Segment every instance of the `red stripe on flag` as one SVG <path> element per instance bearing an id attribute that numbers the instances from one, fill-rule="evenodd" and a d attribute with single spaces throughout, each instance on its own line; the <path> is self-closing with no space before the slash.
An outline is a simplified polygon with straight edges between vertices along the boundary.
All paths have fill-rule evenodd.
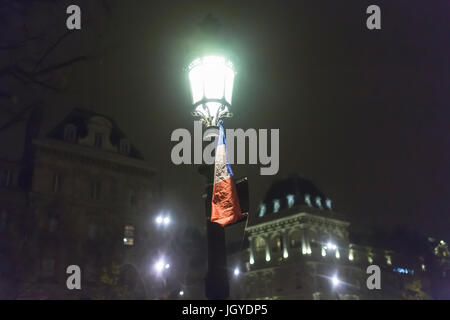
<path id="1" fill-rule="evenodd" d="M 213 189 L 212 204 L 211 221 L 218 223 L 224 227 L 229 224 L 239 221 L 242 217 L 242 215 L 238 197 L 235 183 L 232 177 L 229 178 L 214 184 Z"/>

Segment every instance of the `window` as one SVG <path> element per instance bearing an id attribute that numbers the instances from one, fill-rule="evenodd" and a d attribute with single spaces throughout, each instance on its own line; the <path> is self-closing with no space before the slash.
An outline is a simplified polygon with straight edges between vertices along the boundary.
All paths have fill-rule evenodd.
<path id="1" fill-rule="evenodd" d="M 275 242 L 273 243 L 272 252 L 276 252 L 280 251 L 283 246 L 283 240 L 281 236 L 279 236 L 275 238 Z"/>
<path id="2" fill-rule="evenodd" d="M 91 199 L 96 200 L 98 200 L 100 197 L 100 182 L 96 181 L 98 182 L 92 182 L 91 185 Z"/>
<path id="3" fill-rule="evenodd" d="M 55 267 L 55 260 L 53 259 L 52 259 L 49 258 L 41 260 L 40 268 L 41 266 L 41 276 L 44 278 L 48 278 L 53 276 L 54 275 Z"/>
<path id="4" fill-rule="evenodd" d="M 134 226 L 130 225 L 125 225 L 124 230 L 124 236 L 123 241 L 124 245 L 129 246 L 133 246 L 134 244 L 134 233 L 135 229 Z"/>
<path id="5" fill-rule="evenodd" d="M 130 152 L 130 144 L 128 140 L 126 139 L 121 139 L 120 142 L 119 147 L 119 151 L 121 154 L 128 155 Z"/>
<path id="6" fill-rule="evenodd" d="M 135 206 L 137 201 L 136 192 L 135 190 L 131 189 L 129 193 L 129 201 L 130 205 Z"/>
<path id="7" fill-rule="evenodd" d="M 260 204 L 259 213 L 259 217 L 263 217 L 264 216 L 266 212 L 266 208 L 265 204 Z"/>
<path id="8" fill-rule="evenodd" d="M 6 210 L 2 210 L 0 216 L 0 230 L 4 230 L 6 228 L 8 221 L 8 214 Z"/>
<path id="9" fill-rule="evenodd" d="M 256 251 L 262 251 L 266 249 L 266 243 L 264 238 L 260 237 L 258 237 L 255 241 L 255 245 Z"/>
<path id="10" fill-rule="evenodd" d="M 68 142 L 75 142 L 77 137 L 77 129 L 75 125 L 71 124 L 67 124 L 64 130 L 64 140 Z"/>
<path id="11" fill-rule="evenodd" d="M 273 202 L 273 212 L 276 213 L 279 211 L 280 207 L 280 201 L 279 199 L 275 199 Z"/>
<path id="12" fill-rule="evenodd" d="M 102 139 L 103 137 L 101 133 L 95 133 L 94 140 L 94 146 L 100 148 L 102 147 Z"/>
<path id="13" fill-rule="evenodd" d="M 293 207 L 295 202 L 294 196 L 293 194 L 289 194 L 288 196 L 287 194 L 287 198 L 288 208 L 289 208 Z"/>
<path id="14" fill-rule="evenodd" d="M 61 189 L 61 174 L 59 173 L 55 173 L 53 177 L 53 192 L 59 192 Z"/>
<path id="15" fill-rule="evenodd" d="M 93 223 L 90 223 L 88 226 L 88 238 L 92 240 L 93 238 L 94 240 L 97 234 L 97 225 Z"/>
<path id="16" fill-rule="evenodd" d="M 316 206 L 320 208 L 321 210 L 322 208 L 321 198 L 320 197 L 316 197 L 315 200 L 315 202 Z"/>
<path id="17" fill-rule="evenodd" d="M 0 172 L 0 186 L 7 187 L 11 186 L 12 181 L 12 174 L 10 170 L 6 169 L 2 169 Z"/>
<path id="18" fill-rule="evenodd" d="M 326 199 L 325 204 L 327 208 L 331 210 L 332 208 L 331 200 L 330 199 Z"/>
<path id="19" fill-rule="evenodd" d="M 349 254 L 348 259 L 351 261 L 355 260 L 354 259 L 354 253 L 353 249 L 349 249 Z"/>
<path id="20" fill-rule="evenodd" d="M 290 244 L 291 248 L 299 248 L 301 245 L 301 241 L 298 239 L 291 239 Z"/>
<path id="21" fill-rule="evenodd" d="M 305 203 L 310 207 L 311 207 L 311 201 L 310 196 L 309 194 L 305 194 L 304 199 Z"/>
<path id="22" fill-rule="evenodd" d="M 387 265 L 392 265 L 392 263 L 391 256 L 389 255 L 387 255 L 385 256 Z"/>

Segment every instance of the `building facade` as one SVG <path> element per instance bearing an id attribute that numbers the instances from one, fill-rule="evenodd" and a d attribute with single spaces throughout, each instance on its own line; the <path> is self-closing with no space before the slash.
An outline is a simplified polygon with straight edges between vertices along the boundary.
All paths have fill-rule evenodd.
<path id="1" fill-rule="evenodd" d="M 237 270 L 234 275 L 230 273 L 232 292 L 232 296 L 237 299 L 404 299 L 407 286 L 419 280 L 420 286 L 427 287 L 426 267 L 419 257 L 410 258 L 393 250 L 353 243 L 350 236 L 350 222 L 343 216 L 334 210 L 332 201 L 327 197 L 310 181 L 296 176 L 292 176 L 271 186 L 259 208 L 258 216 L 250 221 L 246 229 L 247 248 L 243 251 L 231 253 L 229 257 L 229 265 Z M 366 272 L 371 265 L 379 266 L 381 277 L 381 290 L 367 288 L 367 280 L 374 271 Z M 419 291 L 427 291 L 421 287 Z M 428 294 L 423 292 L 424 298 Z"/>
<path id="2" fill-rule="evenodd" d="M 80 109 L 75 109 L 47 135 L 30 134 L 23 160 L 15 163 L 2 161 L 0 196 L 2 200 L 0 205 L 1 233 L 4 242 L 1 252 L 10 262 L 10 266 L 6 267 L 2 281 L 11 286 L 10 298 L 29 299 L 111 298 L 98 290 L 107 279 L 121 276 L 114 273 L 115 266 L 128 267 L 136 285 L 134 297 L 145 297 L 145 286 L 140 275 L 145 263 L 142 259 L 142 220 L 145 214 L 155 209 L 159 194 L 155 171 L 145 160 L 113 120 L 108 117 Z M 69 265 L 77 265 L 81 268 L 83 290 L 68 290 L 66 286 L 67 275 L 66 270 Z M 38 123 L 30 122 L 26 132 L 37 132 Z"/>

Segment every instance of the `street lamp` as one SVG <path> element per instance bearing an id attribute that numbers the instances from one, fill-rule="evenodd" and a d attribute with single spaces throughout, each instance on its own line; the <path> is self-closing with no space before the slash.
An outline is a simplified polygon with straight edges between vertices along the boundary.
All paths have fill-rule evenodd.
<path id="1" fill-rule="evenodd" d="M 197 49 L 202 48 L 189 62 L 187 70 L 192 100 L 192 114 L 195 118 L 199 118 L 207 129 L 217 127 L 220 119 L 232 117 L 231 107 L 233 88 L 236 72 L 232 62 L 219 46 L 210 45 L 217 42 L 219 23 L 209 14 L 200 25 L 204 37 L 197 45 Z M 226 265 L 226 258 L 225 235 L 224 229 L 220 224 L 210 221 L 213 185 L 212 187 L 214 165 L 204 165 L 199 168 L 199 172 L 205 176 L 207 182 L 205 196 L 205 213 L 208 248 L 208 270 L 205 279 L 205 296 L 209 299 L 227 299 L 229 295 L 228 273 Z"/>

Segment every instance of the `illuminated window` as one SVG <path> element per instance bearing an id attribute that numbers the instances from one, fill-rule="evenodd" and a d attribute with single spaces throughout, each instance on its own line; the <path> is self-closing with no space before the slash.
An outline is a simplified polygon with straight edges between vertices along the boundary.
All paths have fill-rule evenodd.
<path id="1" fill-rule="evenodd" d="M 293 207 L 295 202 L 294 197 L 294 195 L 290 194 L 288 195 L 287 196 L 288 208 L 289 208 Z"/>
<path id="2" fill-rule="evenodd" d="M 280 251 L 283 246 L 283 241 L 281 236 L 278 236 L 275 241 L 275 243 L 273 243 L 272 251 L 275 252 L 276 252 Z"/>
<path id="3" fill-rule="evenodd" d="M 331 204 L 331 200 L 330 199 L 326 199 L 325 204 L 327 208 L 331 210 L 332 208 Z"/>
<path id="4" fill-rule="evenodd" d="M 137 202 L 136 191 L 133 189 L 132 188 L 129 192 L 129 201 L 130 205 L 135 206 Z"/>
<path id="5" fill-rule="evenodd" d="M 264 216 L 266 212 L 266 208 L 265 204 L 260 204 L 259 213 L 259 217 L 263 217 Z"/>
<path id="6" fill-rule="evenodd" d="M 124 237 L 123 239 L 124 245 L 129 246 L 133 246 L 134 244 L 134 232 L 135 230 L 134 226 L 130 225 L 126 225 L 124 228 Z"/>
<path id="7" fill-rule="evenodd" d="M 304 199 L 305 203 L 310 207 L 311 207 L 311 201 L 310 196 L 309 194 L 305 194 Z"/>
<path id="8" fill-rule="evenodd" d="M 316 197 L 315 199 L 315 203 L 317 207 L 318 206 L 321 210 L 322 208 L 322 204 L 321 199 L 320 197 Z"/>
<path id="9" fill-rule="evenodd" d="M 134 244 L 134 239 L 132 238 L 128 238 L 124 237 L 123 240 L 124 245 L 129 246 L 133 246 Z"/>
<path id="10" fill-rule="evenodd" d="M 350 249 L 349 252 L 349 257 L 348 257 L 350 261 L 353 261 L 354 259 L 354 254 L 353 249 Z"/>
<path id="11" fill-rule="evenodd" d="M 280 207 L 280 203 L 279 199 L 275 199 L 273 202 L 273 212 L 276 213 L 279 211 Z"/>
<path id="12" fill-rule="evenodd" d="M 385 256 L 387 265 L 392 265 L 392 263 L 391 256 L 387 255 Z"/>

